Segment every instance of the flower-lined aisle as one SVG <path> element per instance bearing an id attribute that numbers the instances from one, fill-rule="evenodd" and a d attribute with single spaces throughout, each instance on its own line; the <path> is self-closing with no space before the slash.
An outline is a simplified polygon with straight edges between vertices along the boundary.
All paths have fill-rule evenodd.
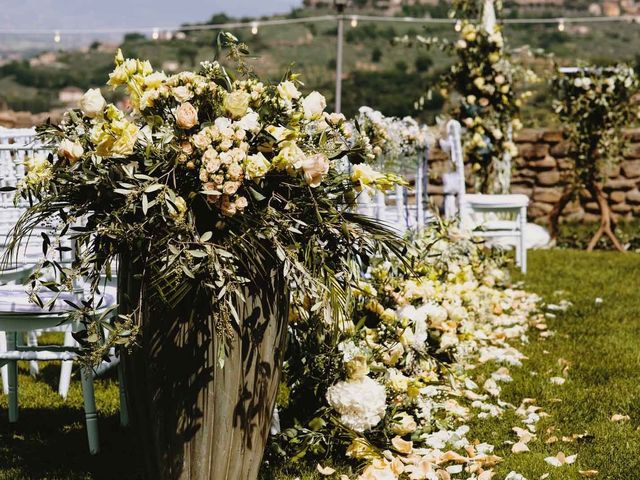
<path id="1" fill-rule="evenodd" d="M 532 337 L 548 335 L 539 297 L 510 285 L 502 259 L 451 227 L 439 226 L 414 239 L 405 263 L 381 261 L 370 270 L 367 280 L 359 285 L 358 312 L 353 325 L 340 334 L 340 340 L 336 341 L 314 329 L 296 333 L 294 339 L 301 348 L 289 360 L 287 370 L 289 382 L 282 419 L 284 430 L 277 445 L 289 454 L 346 457 L 365 469 L 353 477 L 362 480 L 397 479 L 489 479 L 502 459 L 494 453 L 495 446 L 471 436 L 469 424 L 474 420 L 501 416 L 509 410 L 520 418 L 513 435 L 513 454 L 528 451 L 527 444 L 536 438 L 536 425 L 544 414 L 534 401 L 525 399 L 514 405 L 501 400 L 501 385 L 511 381 L 510 369 L 521 367 L 524 356 L 517 348 Z M 320 470 L 329 475 L 333 473 L 330 458 Z M 478 374 L 477 370 L 483 365 L 492 365 L 490 374 Z M 506 477 L 513 480 L 522 478 L 514 471 Z M 310 401 L 318 408 L 310 411 Z"/>

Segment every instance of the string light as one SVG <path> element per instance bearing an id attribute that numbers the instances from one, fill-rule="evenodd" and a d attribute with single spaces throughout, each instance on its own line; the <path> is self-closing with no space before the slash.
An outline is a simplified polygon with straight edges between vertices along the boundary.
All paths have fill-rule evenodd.
<path id="1" fill-rule="evenodd" d="M 61 36 L 59 32 L 57 30 L 54 35 L 54 42 L 56 43 L 60 43 L 61 39 Z"/>
<path id="2" fill-rule="evenodd" d="M 158 28 L 154 28 L 152 34 L 152 39 L 154 40 L 158 40 L 159 36 L 159 30 Z"/>
<path id="3" fill-rule="evenodd" d="M 253 35 L 257 35 L 258 33 L 258 22 L 252 22 L 251 25 L 251 32 Z"/>
<path id="4" fill-rule="evenodd" d="M 560 19 L 558 23 L 558 29 L 560 32 L 564 32 L 566 28 L 564 19 Z"/>
<path id="5" fill-rule="evenodd" d="M 132 31 L 154 31 L 160 38 L 160 31 L 173 32 L 202 31 L 226 29 L 230 30 L 240 28 L 247 28 L 253 30 L 257 26 L 257 22 L 232 22 L 221 24 L 203 24 L 167 27 L 163 29 L 147 27 L 84 28 L 57 30 L 25 28 L 0 28 L 0 34 L 21 35 L 51 35 L 52 33 L 69 35 L 106 34 L 128 33 Z M 507 18 L 500 21 L 505 25 L 526 25 L 557 24 L 559 30 L 564 31 L 567 24 L 579 24 L 608 23 L 638 21 L 638 15 L 622 15 L 613 17 L 602 16 L 555 18 Z M 403 22 L 421 24 L 444 24 L 455 25 L 457 20 L 448 18 L 396 17 L 373 16 L 367 15 L 350 16 L 352 24 L 355 21 L 367 21 L 389 23 Z M 337 17 L 333 15 L 325 15 L 323 16 L 265 20 L 260 22 L 261 26 L 270 26 L 300 24 L 307 24 L 316 22 L 335 21 Z"/>
<path id="6" fill-rule="evenodd" d="M 352 15 L 350 24 L 352 28 L 353 28 L 357 27 L 358 23 L 358 18 L 357 16 L 353 16 Z"/>

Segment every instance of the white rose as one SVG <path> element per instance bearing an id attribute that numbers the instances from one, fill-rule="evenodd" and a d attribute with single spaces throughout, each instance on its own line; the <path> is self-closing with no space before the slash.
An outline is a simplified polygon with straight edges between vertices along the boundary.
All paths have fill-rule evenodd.
<path id="1" fill-rule="evenodd" d="M 249 131 L 255 133 L 260 129 L 259 117 L 258 113 L 251 111 L 245 115 L 239 120 L 235 124 L 244 130 Z"/>
<path id="2" fill-rule="evenodd" d="M 80 101 L 80 108 L 85 115 L 90 118 L 93 118 L 102 113 L 106 105 L 106 102 L 99 89 L 90 89 L 85 93 Z"/>
<path id="3" fill-rule="evenodd" d="M 186 102 L 192 98 L 193 94 L 188 87 L 184 86 L 175 87 L 171 90 L 172 94 L 177 101 L 182 103 Z"/>
<path id="4" fill-rule="evenodd" d="M 320 118 L 323 112 L 326 107 L 326 100 L 324 96 L 317 91 L 313 91 L 306 97 L 301 101 L 304 113 L 304 118 L 308 120 L 314 120 Z"/>
<path id="5" fill-rule="evenodd" d="M 284 81 L 278 85 L 277 90 L 281 98 L 286 101 L 290 101 L 294 99 L 298 99 L 301 94 L 298 90 L 293 82 L 289 81 Z"/>

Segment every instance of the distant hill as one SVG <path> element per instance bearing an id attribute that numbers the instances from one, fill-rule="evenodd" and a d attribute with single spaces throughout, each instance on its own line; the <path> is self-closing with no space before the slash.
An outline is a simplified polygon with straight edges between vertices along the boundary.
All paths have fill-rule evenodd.
<path id="1" fill-rule="evenodd" d="M 352 115 L 360 105 L 367 104 L 391 115 L 415 115 L 430 119 L 442 110 L 443 100 L 436 95 L 422 112 L 414 111 L 414 103 L 436 80 L 451 61 L 445 53 L 393 44 L 394 38 L 419 34 L 435 35 L 452 39 L 456 37 L 450 25 L 433 25 L 426 27 L 406 23 L 399 17 L 397 22 L 360 22 L 346 25 L 344 60 L 343 110 Z M 25 60 L 9 61 L 0 67 L 0 108 L 40 112 L 65 106 L 60 91 L 66 87 L 86 88 L 105 85 L 117 44 L 95 42 L 90 48 L 49 52 Z M 293 61 L 293 69 L 301 72 L 306 88 L 319 90 L 332 101 L 335 79 L 336 23 L 331 21 L 273 27 L 259 26 L 256 36 L 247 29 L 234 30 L 252 49 L 256 71 L 268 78 L 277 80 Z M 565 31 L 559 32 L 556 25 L 511 25 L 504 28 L 510 47 L 528 46 L 533 50 L 545 51 L 562 64 L 574 64 L 579 58 L 602 64 L 620 61 L 636 63 L 638 24 L 619 23 L 578 26 L 568 25 Z M 168 38 L 163 35 L 157 40 L 136 33 L 128 34 L 121 45 L 126 56 L 150 59 L 154 66 L 169 73 L 176 70 L 197 68 L 198 63 L 213 56 L 216 31 L 201 31 Z M 526 124 L 548 123 L 550 114 L 548 88 L 543 84 L 538 87 L 532 103 L 524 115 Z M 322 14 L 330 11 L 314 9 L 295 10 L 289 16 L 301 17 Z M 233 20 L 224 15 L 211 18 L 214 23 Z M 541 68 L 548 73 L 551 64 L 548 60 Z M 113 93 L 104 89 L 105 94 L 117 101 Z M 442 3 L 428 8 L 443 8 Z"/>

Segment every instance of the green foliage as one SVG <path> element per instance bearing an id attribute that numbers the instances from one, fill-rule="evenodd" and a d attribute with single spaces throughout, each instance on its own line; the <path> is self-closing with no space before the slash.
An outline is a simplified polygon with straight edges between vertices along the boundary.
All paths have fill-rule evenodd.
<path id="1" fill-rule="evenodd" d="M 371 53 L 371 61 L 375 63 L 379 63 L 382 57 L 383 52 L 382 51 L 379 47 L 376 47 Z"/>
<path id="2" fill-rule="evenodd" d="M 143 41 L 147 39 L 145 35 L 138 32 L 130 32 L 132 33 L 127 33 L 124 35 L 124 39 L 123 39 L 125 43 L 139 41 Z"/>
<path id="3" fill-rule="evenodd" d="M 416 59 L 414 64 L 417 72 L 427 72 L 433 65 L 433 59 L 428 55 L 424 54 L 420 54 Z"/>
<path id="4" fill-rule="evenodd" d="M 344 111 L 347 116 L 354 116 L 360 106 L 365 105 L 374 106 L 386 115 L 401 117 L 410 115 L 432 120 L 443 104 L 443 98 L 436 94 L 426 103 L 423 111 L 416 112 L 414 105 L 417 98 L 424 92 L 428 85 L 428 79 L 414 74 L 409 74 L 394 69 L 380 72 L 355 72 L 343 82 L 343 95 Z M 401 89 L 396 85 L 402 85 Z"/>
<path id="5" fill-rule="evenodd" d="M 558 99 L 554 103 L 554 109 L 560 120 L 566 127 L 566 132 L 572 144 L 570 156 L 575 165 L 572 174 L 576 189 L 604 180 L 608 168 L 619 163 L 623 154 L 625 142 L 622 130 L 636 120 L 640 112 L 632 99 L 640 88 L 640 83 L 634 70 L 626 64 L 610 67 L 581 66 L 575 73 L 560 73 L 551 82 Z"/>

